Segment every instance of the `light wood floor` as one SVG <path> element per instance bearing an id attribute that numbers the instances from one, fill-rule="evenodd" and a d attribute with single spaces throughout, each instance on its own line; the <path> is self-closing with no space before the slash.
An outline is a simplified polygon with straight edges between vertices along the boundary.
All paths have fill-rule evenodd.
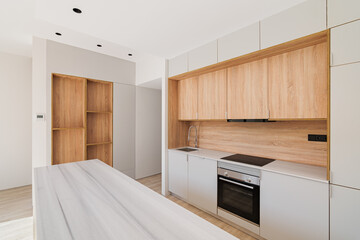
<path id="1" fill-rule="evenodd" d="M 21 187 L 7 190 L 0 191 L 0 240 L 33 240 L 32 200 L 32 187 L 30 186 Z M 226 231 L 238 238 L 242 240 L 254 240 L 256 239 L 222 221 L 191 205 L 173 196 L 167 198 L 192 212 Z M 156 175 L 138 180 L 141 183 L 160 194 L 161 190 L 161 174 Z"/>

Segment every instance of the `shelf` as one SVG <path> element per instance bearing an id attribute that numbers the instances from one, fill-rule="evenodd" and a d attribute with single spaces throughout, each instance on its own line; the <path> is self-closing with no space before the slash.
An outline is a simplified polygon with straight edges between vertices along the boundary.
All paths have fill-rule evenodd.
<path id="1" fill-rule="evenodd" d="M 75 127 L 73 128 L 52 128 L 53 131 L 70 130 L 83 129 L 86 129 L 83 127 Z"/>
<path id="2" fill-rule="evenodd" d="M 112 142 L 101 142 L 99 143 L 88 143 L 87 146 L 94 146 L 99 145 L 112 144 Z"/>
<path id="3" fill-rule="evenodd" d="M 111 114 L 113 112 L 107 111 L 87 111 L 87 113 L 107 113 Z"/>

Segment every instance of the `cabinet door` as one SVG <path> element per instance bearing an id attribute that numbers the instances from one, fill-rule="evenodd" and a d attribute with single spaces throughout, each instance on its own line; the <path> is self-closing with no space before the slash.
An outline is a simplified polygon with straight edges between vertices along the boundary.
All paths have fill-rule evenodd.
<path id="1" fill-rule="evenodd" d="M 198 119 L 204 120 L 225 119 L 226 117 L 226 69 L 202 75 L 199 76 L 198 91 Z"/>
<path id="2" fill-rule="evenodd" d="M 170 77 L 187 72 L 188 70 L 188 57 L 187 53 L 186 53 L 169 60 L 169 75 Z"/>
<path id="3" fill-rule="evenodd" d="M 326 43 L 322 43 L 316 45 L 271 57 L 268 60 L 269 97 L 270 119 L 298 119 L 327 118 L 328 94 L 328 52 Z"/>
<path id="4" fill-rule="evenodd" d="M 306 239 L 327 240 L 329 236 L 329 185 L 325 183 L 298 178 L 270 172 L 262 171 L 260 194 L 260 235 L 269 240 L 301 240 Z"/>
<path id="5" fill-rule="evenodd" d="M 260 25 L 258 21 L 257 23 L 251 25 L 234 32 L 223 37 L 218 40 L 218 61 L 221 62 L 230 59 L 253 52 L 260 50 L 260 44 L 259 27 Z"/>
<path id="6" fill-rule="evenodd" d="M 358 0 L 328 0 L 328 20 L 329 28 L 332 27 L 352 21 L 358 19 L 360 19 L 360 1 Z"/>
<path id="7" fill-rule="evenodd" d="M 360 39 L 360 20 L 344 25 L 331 29 L 331 50 L 332 58 L 331 65 L 333 66 L 343 64 L 351 63 L 360 61 L 360 49 L 359 45 Z"/>
<path id="8" fill-rule="evenodd" d="M 360 222 L 359 218 L 360 214 L 360 190 L 357 190 L 333 185 L 331 186 L 330 209 L 330 240 L 359 239 L 359 230 Z"/>
<path id="9" fill-rule="evenodd" d="M 212 41 L 214 42 L 209 43 L 191 51 L 188 53 L 189 65 L 189 71 L 191 71 L 197 69 L 217 63 L 217 41 Z"/>
<path id="10" fill-rule="evenodd" d="M 198 100 L 198 79 L 199 78 L 195 77 L 193 78 L 185 79 L 179 81 L 178 93 L 179 97 L 178 96 L 179 102 L 179 119 L 182 120 L 196 120 L 197 118 Z"/>
<path id="11" fill-rule="evenodd" d="M 182 153 L 177 153 L 173 151 L 169 151 L 168 159 L 169 163 L 169 191 L 186 200 L 187 200 L 188 192 L 188 166 L 187 155 Z"/>
<path id="12" fill-rule="evenodd" d="M 360 165 L 360 148 L 359 150 L 360 142 L 360 129 L 358 121 L 360 118 L 360 108 L 357 106 L 360 101 L 360 78 L 360 63 L 341 66 L 331 68 L 331 136 L 330 141 L 331 145 L 330 149 L 331 182 L 337 184 L 356 188 L 360 189 L 360 177 L 359 173 Z"/>
<path id="13" fill-rule="evenodd" d="M 189 156 L 188 177 L 188 187 L 189 193 L 188 198 L 190 203 L 215 214 L 217 213 L 217 161 L 198 157 L 193 156 Z"/>
<path id="14" fill-rule="evenodd" d="M 309 0 L 304 2 L 261 21 L 261 49 L 263 49 L 295 39 L 321 31 L 326 29 L 326 0 Z"/>
<path id="15" fill-rule="evenodd" d="M 268 101 L 267 71 L 267 70 L 267 59 L 256 61 L 229 68 L 228 71 L 227 95 L 228 111 L 228 119 L 265 119 L 269 118 Z"/>

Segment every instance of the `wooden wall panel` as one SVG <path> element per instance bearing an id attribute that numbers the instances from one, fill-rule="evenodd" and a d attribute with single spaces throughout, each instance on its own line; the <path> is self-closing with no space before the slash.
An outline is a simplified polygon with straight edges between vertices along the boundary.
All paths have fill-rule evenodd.
<path id="1" fill-rule="evenodd" d="M 112 96 L 113 92 L 112 87 L 112 83 L 110 82 L 94 80 L 89 80 L 88 78 L 87 85 L 87 110 L 89 111 L 102 112 L 112 112 L 113 98 Z"/>
<path id="2" fill-rule="evenodd" d="M 168 80 L 168 148 L 175 148 L 185 146 L 187 145 L 187 130 L 189 126 L 189 122 L 179 121 L 179 111 L 178 92 L 179 94 L 178 87 L 179 81 L 172 80 Z"/>
<path id="3" fill-rule="evenodd" d="M 233 67 L 228 69 L 227 97 L 228 101 L 228 119 L 268 119 L 269 115 L 268 104 L 268 98 L 267 59 L 263 59 L 261 60 L 252 62 Z"/>
<path id="4" fill-rule="evenodd" d="M 205 74 L 199 76 L 198 83 L 198 119 L 203 120 L 226 119 L 226 102 L 227 98 L 226 96 L 227 74 L 226 70 L 222 70 L 214 72 Z"/>
<path id="5" fill-rule="evenodd" d="M 178 110 L 179 114 L 178 115 L 178 119 L 183 120 L 196 120 L 197 118 L 198 104 L 198 78 L 196 77 L 179 81 L 178 86 L 178 93 L 179 91 L 178 98 Z"/>
<path id="6" fill-rule="evenodd" d="M 88 144 L 101 143 L 108 142 L 112 142 L 112 136 L 113 132 L 112 125 L 112 117 L 113 117 L 111 113 L 88 113 L 87 116 L 87 142 Z"/>
<path id="7" fill-rule="evenodd" d="M 84 149 L 85 143 L 85 129 L 67 129 L 63 130 L 57 130 L 53 131 L 53 155 L 52 164 L 58 164 L 67 163 L 85 160 L 85 153 Z"/>
<path id="8" fill-rule="evenodd" d="M 327 152 L 328 146 L 326 142 L 308 142 L 308 134 L 327 134 L 327 125 L 326 121 L 295 121 L 291 122 L 251 122 L 239 123 L 217 122 L 190 122 L 198 127 L 199 133 L 199 147 L 201 148 L 245 154 L 263 157 L 273 158 L 279 160 L 308 164 L 319 166 L 327 166 Z M 193 141 L 189 144 L 193 147 Z"/>
<path id="9" fill-rule="evenodd" d="M 269 97 L 270 119 L 297 119 L 301 118 L 305 119 L 320 118 L 327 119 L 328 101 L 328 47 L 327 43 L 323 43 L 290 52 L 268 58 L 269 92 Z"/>
<path id="10" fill-rule="evenodd" d="M 98 159 L 104 162 L 110 166 L 113 166 L 113 154 L 112 145 L 111 143 L 109 144 L 105 144 L 89 146 L 87 148 L 88 151 L 87 152 L 88 158 L 89 160 L 94 159 Z"/>

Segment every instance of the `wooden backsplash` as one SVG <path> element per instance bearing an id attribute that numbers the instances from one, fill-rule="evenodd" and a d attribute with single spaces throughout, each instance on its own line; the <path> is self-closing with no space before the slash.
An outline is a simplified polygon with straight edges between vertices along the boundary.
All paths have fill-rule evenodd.
<path id="1" fill-rule="evenodd" d="M 204 122 L 191 122 L 191 125 L 196 125 L 198 129 L 198 143 L 200 148 L 210 149 L 215 150 L 272 158 L 279 160 L 308 164 L 326 167 L 327 163 L 328 146 L 326 142 L 308 142 L 308 134 L 327 134 L 327 125 L 326 121 L 306 121 L 272 122 L 246 122 L 242 123 L 214 122 Z M 190 145 L 193 146 L 193 142 L 195 130 L 192 130 L 192 135 Z"/>

